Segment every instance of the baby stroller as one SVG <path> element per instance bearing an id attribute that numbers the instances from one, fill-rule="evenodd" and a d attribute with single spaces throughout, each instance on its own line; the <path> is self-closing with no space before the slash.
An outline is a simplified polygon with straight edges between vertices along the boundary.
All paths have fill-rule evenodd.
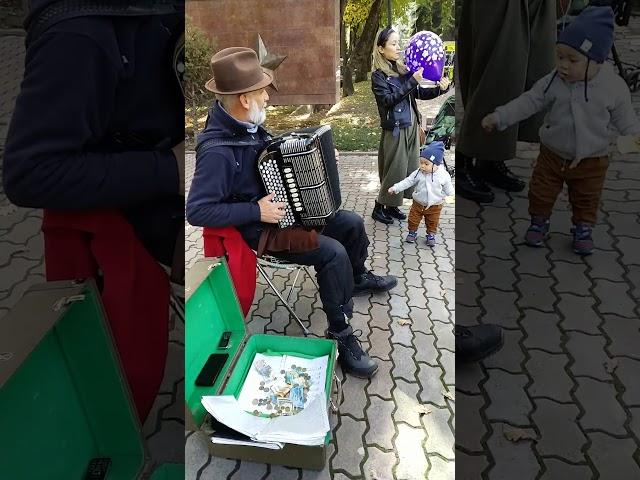
<path id="1" fill-rule="evenodd" d="M 430 129 L 426 133 L 425 146 L 434 141 L 441 141 L 445 144 L 445 149 L 450 150 L 455 129 L 455 95 L 450 95 L 445 101 L 439 110 Z M 448 166 L 446 160 L 442 160 L 445 167 L 453 179 L 455 175 L 455 167 Z"/>
<path id="2" fill-rule="evenodd" d="M 628 25 L 632 9 L 632 0 L 564 0 L 557 3 L 558 23 L 557 21 L 558 32 L 565 28 L 583 9 L 590 5 L 595 6 L 609 6 L 613 9 L 615 16 L 615 21 L 618 26 L 624 26 Z M 614 44 L 612 47 L 612 53 L 613 61 L 619 72 L 619 74 L 625 81 L 629 87 L 630 91 L 634 92 L 640 89 L 640 66 L 622 61 Z"/>

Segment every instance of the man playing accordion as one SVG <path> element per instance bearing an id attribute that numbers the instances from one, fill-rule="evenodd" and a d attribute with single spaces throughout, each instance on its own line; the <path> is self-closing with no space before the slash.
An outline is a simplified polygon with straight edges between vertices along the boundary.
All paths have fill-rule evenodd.
<path id="1" fill-rule="evenodd" d="M 315 266 L 320 296 L 328 321 L 327 337 L 338 341 L 339 359 L 347 372 L 358 377 L 371 378 L 379 367 L 363 350 L 357 337 L 349 323 L 353 310 L 352 295 L 388 291 L 397 285 L 397 279 L 392 276 L 378 276 L 365 268 L 369 244 L 362 218 L 354 213 L 339 209 L 319 233 L 298 227 L 275 231 L 279 234 L 265 242 L 265 232 L 274 232 L 274 225 L 284 218 L 284 204 L 274 200 L 274 192 L 266 192 L 258 174 L 257 159 L 271 138 L 262 125 L 266 118 L 266 105 L 269 98 L 266 88 L 272 84 L 272 73 L 261 67 L 256 53 L 249 48 L 231 47 L 218 52 L 211 58 L 212 78 L 205 87 L 216 94 L 216 101 L 210 110 L 205 129 L 197 138 L 196 167 L 186 207 L 187 219 L 192 225 L 207 227 L 235 227 L 251 248 L 297 264 Z"/>

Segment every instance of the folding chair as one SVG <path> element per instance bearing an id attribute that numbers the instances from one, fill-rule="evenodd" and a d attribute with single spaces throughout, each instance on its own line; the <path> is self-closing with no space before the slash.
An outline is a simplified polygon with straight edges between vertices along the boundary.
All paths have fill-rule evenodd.
<path id="1" fill-rule="evenodd" d="M 257 259 L 257 269 L 275 294 L 283 304 L 290 314 L 299 325 L 303 331 L 304 337 L 308 336 L 309 331 L 295 312 L 289 303 L 289 299 L 295 287 L 301 272 L 306 273 L 318 289 L 318 285 L 314 277 L 308 270 L 307 266 L 296 264 L 268 255 L 264 255 Z M 266 268 L 295 271 L 295 276 L 293 281 L 285 298 L 281 293 L 266 272 Z"/>

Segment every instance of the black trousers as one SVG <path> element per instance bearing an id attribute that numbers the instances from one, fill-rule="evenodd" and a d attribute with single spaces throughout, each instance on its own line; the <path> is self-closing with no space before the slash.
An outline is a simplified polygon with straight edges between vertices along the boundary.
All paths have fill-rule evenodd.
<path id="1" fill-rule="evenodd" d="M 352 299 L 354 284 L 354 276 L 362 274 L 366 272 L 364 264 L 368 254 L 369 241 L 364 228 L 363 218 L 352 212 L 339 210 L 326 226 L 318 238 L 319 245 L 317 249 L 305 253 L 267 252 L 272 256 L 305 266 L 313 266 L 316 271 L 321 301 L 331 329 L 333 324 L 338 329 L 343 329 L 345 315 L 350 319 L 353 312 L 353 303 Z M 258 245 L 253 245 L 249 242 L 250 246 L 255 249 Z"/>

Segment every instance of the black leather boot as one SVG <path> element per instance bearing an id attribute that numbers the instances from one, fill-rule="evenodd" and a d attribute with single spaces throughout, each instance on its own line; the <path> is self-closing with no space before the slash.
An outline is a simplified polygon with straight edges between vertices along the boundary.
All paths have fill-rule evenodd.
<path id="1" fill-rule="evenodd" d="M 336 340 L 338 345 L 338 360 L 348 373 L 357 377 L 364 378 L 370 378 L 374 376 L 377 371 L 378 367 L 377 363 L 362 349 L 359 339 L 351 326 L 349 326 L 340 332 L 327 331 L 326 336 L 327 338 Z"/>
<path id="2" fill-rule="evenodd" d="M 519 192 L 523 190 L 526 185 L 524 181 L 511 172 L 503 161 L 476 160 L 476 169 L 477 175 L 490 184 L 509 192 Z"/>
<path id="3" fill-rule="evenodd" d="M 456 350 L 455 354 L 457 362 L 467 362 L 478 361 L 496 352 L 502 348 L 503 344 L 503 335 L 501 327 L 491 324 L 487 324 L 468 327 L 455 325 L 455 346 Z"/>
<path id="4" fill-rule="evenodd" d="M 477 175 L 472 159 L 456 152 L 456 184 L 455 186 L 456 194 L 466 199 L 480 203 L 492 203 L 495 197 L 494 194 L 484 181 Z"/>
<path id="5" fill-rule="evenodd" d="M 384 212 L 386 216 L 400 220 L 404 220 L 408 217 L 404 213 L 400 211 L 398 207 L 385 207 Z"/>
<path id="6" fill-rule="evenodd" d="M 377 221 L 389 225 L 394 223 L 394 219 L 386 215 L 385 211 L 384 206 L 380 204 L 376 201 L 372 214 L 372 218 Z"/>

